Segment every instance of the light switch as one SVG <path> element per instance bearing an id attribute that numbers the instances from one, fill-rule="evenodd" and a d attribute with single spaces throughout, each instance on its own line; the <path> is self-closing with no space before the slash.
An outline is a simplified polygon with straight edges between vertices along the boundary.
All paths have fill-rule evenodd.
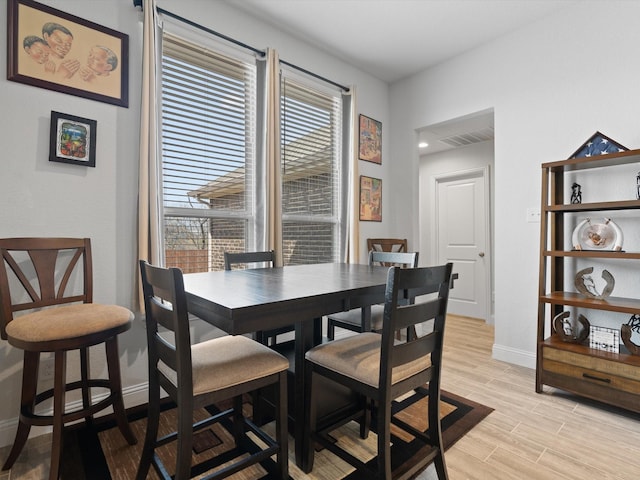
<path id="1" fill-rule="evenodd" d="M 539 208 L 528 208 L 526 212 L 526 221 L 529 223 L 539 223 L 541 214 Z"/>

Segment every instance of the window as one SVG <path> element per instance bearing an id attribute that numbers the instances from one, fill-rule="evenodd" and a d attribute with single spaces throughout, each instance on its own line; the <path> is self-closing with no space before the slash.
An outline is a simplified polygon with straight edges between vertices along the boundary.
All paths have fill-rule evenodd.
<path id="1" fill-rule="evenodd" d="M 164 32 L 162 64 L 162 163 L 164 221 L 165 265 L 181 267 L 185 272 L 214 270 L 223 268 L 222 252 L 226 250 L 244 251 L 253 234 L 253 174 L 255 162 L 255 114 L 256 70 L 255 65 L 227 57 Z"/>
<path id="2" fill-rule="evenodd" d="M 264 106 L 259 105 L 258 86 L 266 81 L 259 76 L 267 69 L 257 68 L 255 57 L 229 56 L 165 31 L 163 35 L 162 68 L 162 189 L 164 216 L 164 242 L 165 266 L 179 266 L 185 273 L 224 269 L 223 251 L 266 250 L 265 202 L 266 158 L 258 146 L 266 133 L 261 130 Z M 342 98 L 340 93 L 317 85 L 314 80 L 296 77 L 284 72 L 280 81 L 280 125 L 282 189 L 282 246 L 284 265 L 340 261 L 344 248 L 342 238 L 344 230 L 342 163 Z"/>
<path id="3" fill-rule="evenodd" d="M 283 254 L 284 264 L 324 263 L 338 261 L 340 257 L 340 237 L 342 216 L 340 212 L 341 198 L 340 178 L 341 168 L 341 98 L 339 92 L 326 93 L 290 78 L 284 72 L 281 82 L 281 157 L 282 179 Z"/>

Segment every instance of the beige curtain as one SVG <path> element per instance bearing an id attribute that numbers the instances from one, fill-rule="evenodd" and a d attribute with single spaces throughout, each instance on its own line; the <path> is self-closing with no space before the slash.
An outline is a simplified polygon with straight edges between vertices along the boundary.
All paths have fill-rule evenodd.
<path id="1" fill-rule="evenodd" d="M 280 82 L 279 59 L 278 52 L 269 47 L 266 52 L 267 71 L 266 80 L 266 110 L 267 114 L 266 121 L 266 163 L 267 179 L 266 183 L 267 215 L 267 249 L 273 249 L 276 253 L 276 266 L 283 266 L 282 241 L 282 217 L 281 198 L 280 129 Z"/>
<path id="2" fill-rule="evenodd" d="M 356 87 L 351 85 L 350 92 L 349 115 L 350 129 L 346 130 L 351 132 L 348 149 L 349 161 L 349 188 L 347 193 L 348 199 L 347 238 L 346 263 L 359 263 L 359 248 L 360 244 L 359 233 L 359 184 L 358 161 L 358 138 L 359 132 L 358 117 L 356 113 L 357 107 Z"/>
<path id="3" fill-rule="evenodd" d="M 159 33 L 155 0 L 144 0 L 143 5 L 144 12 L 141 113 L 139 161 L 138 225 L 138 258 L 146 260 L 155 265 L 161 265 L 163 257 L 161 250 L 161 210 L 159 190 L 160 186 L 160 138 L 158 114 L 159 105 L 157 55 L 159 48 Z M 144 305 L 138 269 L 135 269 L 135 284 L 138 288 L 138 309 L 143 312 Z"/>

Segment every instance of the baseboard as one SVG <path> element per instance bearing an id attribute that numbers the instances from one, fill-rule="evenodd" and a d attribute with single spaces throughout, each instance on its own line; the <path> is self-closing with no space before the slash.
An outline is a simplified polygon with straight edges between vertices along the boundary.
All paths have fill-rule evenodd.
<path id="1" fill-rule="evenodd" d="M 140 384 L 123 388 L 123 397 L 125 408 L 130 408 L 139 405 L 148 403 L 148 382 Z M 18 423 L 18 416 L 0 422 L 0 447 L 14 444 L 13 443 Z M 51 427 L 47 426 L 46 427 L 32 426 L 30 433 L 29 438 L 34 438 L 51 432 Z M 68 403 L 68 409 L 75 409 L 81 407 L 81 400 Z M 95 417 L 100 417 L 112 413 L 112 409 L 109 408 L 97 413 Z M 98 401 L 105 398 L 106 394 L 95 396 L 94 401 Z M 53 414 L 51 409 L 47 411 L 43 411 L 43 414 L 49 415 Z"/>
<path id="2" fill-rule="evenodd" d="M 503 346 L 502 345 L 494 344 L 492 350 L 492 357 L 497 360 L 533 369 L 536 369 L 536 357 L 535 353 Z"/>

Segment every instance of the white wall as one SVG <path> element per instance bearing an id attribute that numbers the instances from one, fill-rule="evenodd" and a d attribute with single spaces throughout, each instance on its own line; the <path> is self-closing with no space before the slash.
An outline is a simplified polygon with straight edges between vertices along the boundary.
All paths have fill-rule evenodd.
<path id="1" fill-rule="evenodd" d="M 392 175 L 391 187 L 394 191 L 405 192 L 406 202 L 418 209 L 417 179 L 418 161 L 414 129 L 491 108 L 495 111 L 495 334 L 494 357 L 534 368 L 536 329 L 539 224 L 526 222 L 526 209 L 540 206 L 540 166 L 542 162 L 565 159 L 597 130 L 630 148 L 639 148 L 640 140 L 637 118 L 640 107 L 640 91 L 637 80 L 640 75 L 640 58 L 637 53 L 640 36 L 636 23 L 640 15 L 640 2 L 614 1 L 585 1 L 511 34 L 391 86 L 391 155 L 406 162 L 402 175 Z M 635 277 L 618 280 L 638 283 Z"/>
<path id="2" fill-rule="evenodd" d="M 142 13 L 134 8 L 131 0 L 88 1 L 84 0 L 50 0 L 47 5 L 128 34 L 130 38 L 129 86 L 130 108 L 123 108 L 13 82 L 6 81 L 6 61 L 0 61 L 0 139 L 3 146 L 0 179 L 0 237 L 25 236 L 89 236 L 93 242 L 95 298 L 97 302 L 120 304 L 132 308 L 136 270 L 137 172 L 139 121 Z M 279 51 L 280 58 L 345 85 L 356 85 L 360 111 L 383 122 L 383 138 L 389 124 L 388 85 L 303 42 L 295 40 L 272 27 L 235 10 L 222 2 L 190 0 L 160 0 L 159 6 L 257 48 L 273 47 Z M 97 145 L 96 168 L 48 162 L 49 123 L 51 110 L 97 120 Z M 0 446 L 12 443 L 17 420 L 21 374 L 21 352 L 0 341 Z M 147 378 L 146 340 L 142 322 L 138 317 L 132 329 L 120 337 L 121 361 L 126 403 L 132 405 L 146 401 L 145 383 Z M 208 326 L 195 324 L 194 335 L 200 338 L 207 335 Z M 0 0 L 0 25 L 6 25 L 6 0 Z M 385 178 L 387 166 L 368 172 L 373 176 Z M 7 52 L 6 35 L 0 35 L 0 52 Z M 388 141 L 383 147 L 383 158 L 388 159 L 390 149 Z M 100 370 L 103 364 L 97 354 L 94 368 Z M 42 433 L 42 429 L 34 428 L 34 434 Z"/>

